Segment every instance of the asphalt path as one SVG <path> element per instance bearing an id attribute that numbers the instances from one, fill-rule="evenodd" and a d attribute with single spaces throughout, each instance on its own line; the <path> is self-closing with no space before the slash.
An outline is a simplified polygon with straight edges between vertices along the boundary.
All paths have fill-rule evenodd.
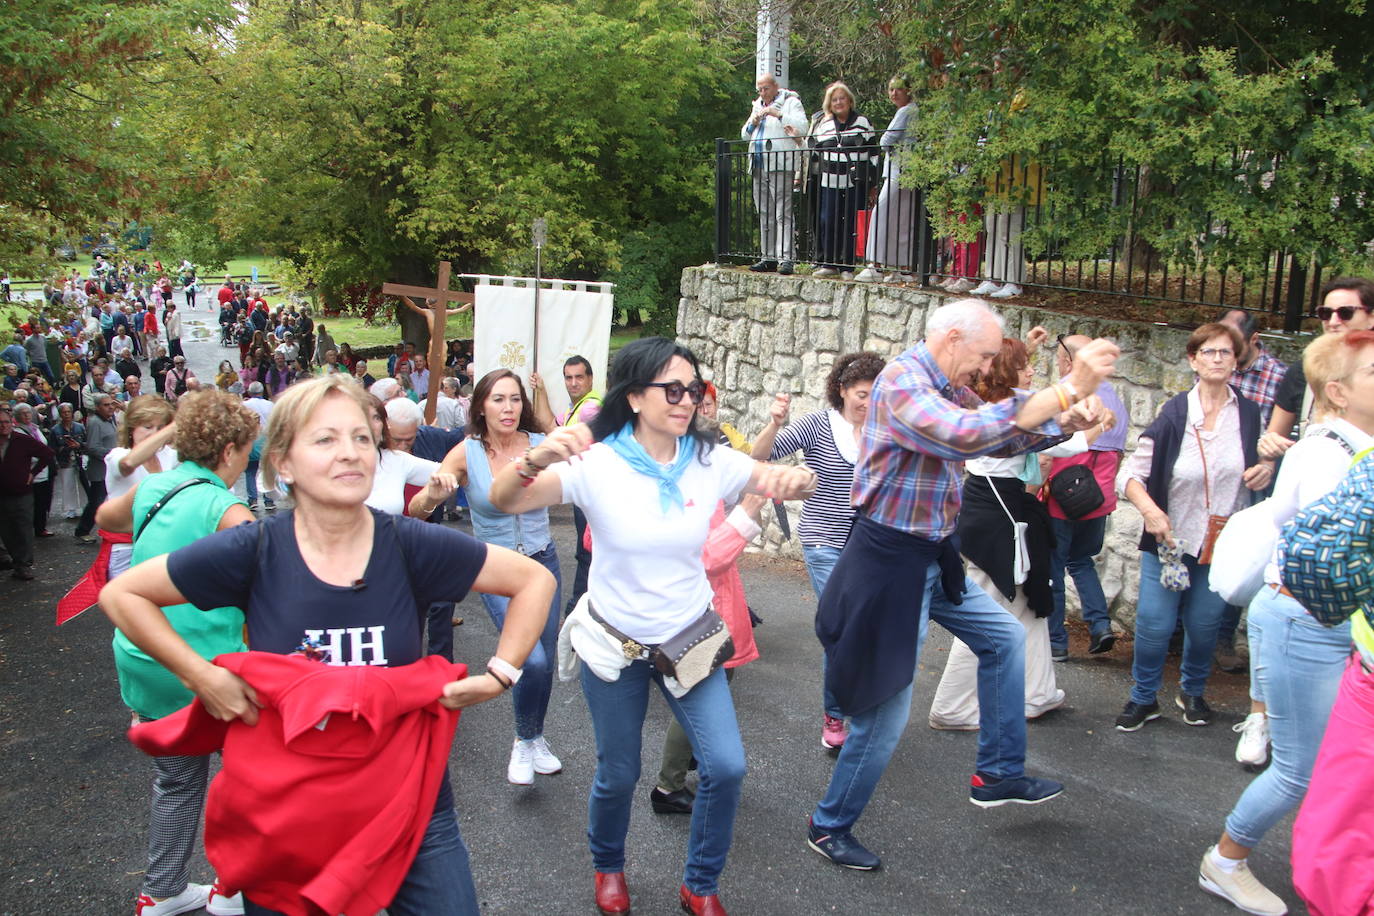
<path id="1" fill-rule="evenodd" d="M 855 835 L 884 859 L 882 871 L 861 874 L 837 868 L 804 846 L 806 817 L 826 787 L 834 759 L 821 747 L 819 650 L 811 626 L 815 602 L 800 563 L 748 555 L 742 563 L 748 600 L 765 622 L 755 631 L 762 657 L 736 674 L 733 690 L 750 768 L 721 889 L 722 901 L 736 914 L 1227 914 L 1236 910 L 1197 889 L 1197 863 L 1250 778 L 1233 761 L 1234 725 L 1245 713 L 1244 678 L 1217 673 L 1209 694 L 1220 715 L 1210 728 L 1187 728 L 1170 705 L 1162 719 L 1131 735 L 1111 727 L 1129 688 L 1129 640 L 1104 659 L 1085 657 L 1083 632 L 1075 632 L 1074 657 L 1055 668 L 1069 703 L 1030 726 L 1028 771 L 1065 782 L 1065 795 L 1044 805 L 980 810 L 966 800 L 977 735 L 930 730 L 925 721 L 950 638 L 934 626 L 920 666 L 911 723 Z M 120 701 L 110 651 L 111 624 L 97 610 L 54 628 L 54 604 L 95 552 L 71 538 L 71 524 L 55 520 L 59 536 L 39 543 L 33 584 L 0 579 L 0 901 L 0 914 L 128 914 L 143 871 L 150 766 L 123 737 L 129 716 Z M 464 712 L 449 768 L 483 910 L 495 914 L 594 913 L 585 829 L 595 750 L 584 700 L 575 682 L 555 684 L 545 732 L 565 771 L 521 789 L 504 780 L 513 729 L 508 699 Z M 636 914 L 675 913 L 689 820 L 652 814 L 647 801 L 668 716 L 664 702 L 655 699 L 644 727 L 643 774 L 629 834 L 627 875 Z M 1289 879 L 1291 817 L 1275 828 L 1250 861 L 1260 879 L 1301 912 Z M 471 596 L 457 608 L 465 623 L 455 631 L 458 659 L 480 667 L 495 647 L 496 633 L 479 602 Z M 573 562 L 571 513 L 561 507 L 552 513 L 558 551 L 569 573 Z M 207 380 L 225 351 L 210 343 L 189 343 L 192 366 Z M 192 880 L 211 881 L 210 865 L 198 857 Z M 1177 669 L 1171 668 L 1161 700 L 1171 702 Z"/>

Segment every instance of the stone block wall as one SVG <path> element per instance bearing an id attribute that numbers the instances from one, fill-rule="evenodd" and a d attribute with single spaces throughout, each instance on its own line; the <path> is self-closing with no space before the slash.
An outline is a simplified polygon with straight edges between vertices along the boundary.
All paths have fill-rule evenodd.
<path id="1" fill-rule="evenodd" d="M 776 392 L 791 393 L 793 417 L 824 407 L 824 381 L 837 355 L 858 350 L 871 350 L 892 358 L 923 336 L 927 314 L 951 297 L 942 291 L 796 276 L 750 273 L 741 269 L 704 266 L 683 271 L 676 335 L 699 357 L 705 374 L 721 392 L 721 416 L 751 439 L 767 423 L 769 407 Z M 1115 382 L 1129 412 L 1128 451 L 1168 398 L 1191 387 L 1193 377 L 1184 353 L 1188 330 L 1062 313 L 998 303 L 1009 336 L 1021 337 L 1038 324 L 1049 330 L 1051 343 L 1036 356 L 1036 388 L 1048 383 L 1054 376 L 1053 342 L 1057 334 L 1082 334 L 1113 339 L 1122 349 Z M 1106 545 L 1097 562 L 1112 615 L 1128 628 L 1133 624 L 1138 583 L 1140 516 L 1124 498 L 1109 521 Z M 783 543 L 776 525 L 769 525 L 763 536 L 763 552 L 801 558 L 800 544 L 795 538 Z M 1268 343 L 1271 352 L 1288 361 L 1300 354 L 1298 343 L 1278 339 Z M 794 530 L 799 506 L 791 507 Z"/>

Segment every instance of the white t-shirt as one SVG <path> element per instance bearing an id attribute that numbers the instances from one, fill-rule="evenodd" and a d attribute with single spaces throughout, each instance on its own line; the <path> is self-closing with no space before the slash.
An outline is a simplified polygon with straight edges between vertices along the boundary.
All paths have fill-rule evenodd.
<path id="1" fill-rule="evenodd" d="M 402 515 L 405 509 L 404 485 L 425 486 L 431 476 L 439 467 L 439 463 L 419 458 L 410 453 L 385 448 L 380 452 L 371 493 L 365 502 L 368 506 L 393 515 Z"/>
<path id="2" fill-rule="evenodd" d="M 123 495 L 133 488 L 142 480 L 150 474 L 142 465 L 134 468 L 131 474 L 124 476 L 119 469 L 119 461 L 130 453 L 131 449 L 122 447 L 115 447 L 105 455 L 107 498 L 113 499 Z M 179 464 L 179 457 L 174 447 L 170 445 L 165 445 L 155 454 L 163 471 L 171 470 Z"/>
<path id="3" fill-rule="evenodd" d="M 244 405 L 258 414 L 260 421 L 259 436 L 266 435 L 267 426 L 273 409 L 273 403 L 261 397 L 249 397 L 244 400 Z"/>
<path id="4" fill-rule="evenodd" d="M 750 457 L 727 447 L 714 447 L 706 465 L 694 459 L 678 481 L 686 507 L 662 512 L 657 480 L 635 471 L 607 445 L 598 442 L 575 462 L 560 462 L 549 467 L 561 479 L 564 501 L 575 503 L 585 514 L 592 532 L 593 552 L 588 584 L 589 599 L 599 614 L 613 626 L 645 644 L 657 644 L 681 630 L 702 613 L 713 598 L 702 560 L 702 552 L 718 500 L 733 502 L 749 480 L 756 464 Z"/>
<path id="5" fill-rule="evenodd" d="M 1269 503 L 1276 527 L 1280 529 L 1300 511 L 1328 494 L 1343 480 L 1353 460 L 1352 455 L 1341 443 L 1325 434 L 1328 429 L 1337 434 L 1357 452 L 1374 444 L 1374 439 L 1343 418 L 1333 418 L 1319 423 L 1310 423 L 1304 433 L 1304 437 L 1285 452 Z M 1278 543 L 1265 570 L 1264 581 L 1269 584 L 1281 584 L 1282 580 L 1277 554 L 1284 544 Z"/>

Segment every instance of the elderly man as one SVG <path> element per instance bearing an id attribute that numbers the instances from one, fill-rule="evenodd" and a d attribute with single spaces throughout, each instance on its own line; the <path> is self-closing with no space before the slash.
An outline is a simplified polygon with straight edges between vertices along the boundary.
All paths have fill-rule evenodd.
<path id="1" fill-rule="evenodd" d="M 124 389 L 121 398 L 126 403 L 141 395 L 141 378 L 134 375 L 130 375 L 124 379 Z"/>
<path id="2" fill-rule="evenodd" d="M 259 499 L 258 474 L 262 447 L 265 443 L 268 424 L 274 406 L 272 402 L 264 397 L 265 390 L 262 382 L 254 381 L 248 385 L 244 405 L 255 412 L 260 419 L 258 435 L 250 452 L 250 458 L 245 470 L 245 485 L 248 507 L 257 512 Z M 276 505 L 267 494 L 262 493 L 262 511 L 273 511 Z"/>
<path id="3" fill-rule="evenodd" d="M 14 578 L 25 581 L 33 580 L 34 512 L 33 478 L 40 470 L 50 464 L 54 456 L 53 450 L 42 441 L 15 431 L 15 419 L 9 410 L 0 408 L 0 540 L 11 558 Z"/>
<path id="4" fill-rule="evenodd" d="M 1224 311 L 1216 320 L 1233 327 L 1240 333 L 1245 345 L 1243 351 L 1237 355 L 1237 363 L 1230 382 L 1239 390 L 1240 394 L 1260 406 L 1262 426 L 1267 429 L 1281 384 L 1288 370 L 1287 364 L 1268 353 L 1259 338 L 1259 328 L 1253 313 L 1239 309 Z"/>
<path id="5" fill-rule="evenodd" d="M 1101 654 L 1110 651 L 1116 641 L 1095 562 L 1104 545 L 1107 518 L 1117 506 L 1116 474 L 1125 445 L 1128 414 L 1124 404 L 1109 381 L 1104 380 L 1095 392 L 1106 410 L 1115 415 L 1115 425 L 1095 439 L 1085 454 L 1053 459 L 1048 479 L 1074 465 L 1086 465 L 1102 491 L 1104 499 L 1100 507 L 1078 519 L 1070 519 L 1052 497 L 1047 503 L 1056 544 L 1051 553 L 1051 583 L 1054 607 L 1048 621 L 1051 654 L 1054 662 L 1068 659 L 1068 638 L 1065 626 L 1065 574 L 1073 576 L 1079 598 L 1083 620 L 1089 625 L 1091 634 L 1089 654 Z M 1064 379 L 1071 376 L 1075 354 L 1092 341 L 1085 334 L 1058 338 L 1056 354 L 1058 377 Z"/>
<path id="6" fill-rule="evenodd" d="M 411 377 L 412 388 L 420 398 L 427 398 L 430 390 L 430 373 L 425 356 L 417 353 L 413 358 Z"/>
<path id="7" fill-rule="evenodd" d="M 53 533 L 46 528 L 52 501 L 54 481 L 52 476 L 56 471 L 55 451 L 54 457 L 44 464 L 32 479 L 33 512 L 31 522 L 35 536 L 41 538 L 52 537 Z M 27 403 L 17 403 L 13 406 L 14 430 L 16 434 L 24 434 L 53 449 L 54 443 L 37 423 L 35 409 Z"/>
<path id="8" fill-rule="evenodd" d="M 85 418 L 86 438 L 82 450 L 85 460 L 85 472 L 81 478 L 86 495 L 86 504 L 75 530 L 75 537 L 84 543 L 95 543 L 96 538 L 90 534 L 94 526 L 95 513 L 107 495 L 105 476 L 106 472 L 105 455 L 117 445 L 117 423 L 114 418 L 116 410 L 115 402 L 111 395 L 102 393 L 95 396 L 93 411 Z"/>
<path id="9" fill-rule="evenodd" d="M 412 453 L 418 457 L 440 463 L 451 449 L 460 444 L 464 437 L 462 430 L 451 431 L 432 426 L 423 426 L 423 415 L 418 405 L 406 398 L 400 397 L 386 401 L 387 429 L 386 448 Z M 453 661 L 453 602 L 439 602 L 430 605 L 427 612 L 428 654 L 441 656 Z M 441 504 L 426 520 L 432 523 L 442 522 L 444 510 Z M 417 488 L 406 486 L 406 504 Z"/>
<path id="10" fill-rule="evenodd" d="M 452 377 L 444 377 L 441 382 L 436 404 L 436 416 L 435 425 L 448 430 L 463 430 L 467 423 L 467 415 L 462 403 L 459 399 L 460 389 L 459 379 Z"/>
<path id="11" fill-rule="evenodd" d="M 386 377 L 373 382 L 369 387 L 369 392 L 384 403 L 399 398 L 404 399 L 405 395 L 398 381 L 392 377 Z"/>
<path id="12" fill-rule="evenodd" d="M 797 93 L 779 87 L 774 75 L 764 74 L 755 81 L 759 96 L 753 101 L 750 114 L 741 129 L 741 137 L 748 141 L 749 169 L 753 177 L 753 199 L 759 218 L 761 259 L 749 269 L 759 272 L 776 270 L 781 274 L 793 273 L 795 219 L 792 203 L 793 178 L 807 125 L 805 110 Z"/>
<path id="13" fill-rule="evenodd" d="M 815 629 L 826 651 L 826 683 L 851 719 L 851 731 L 840 751 L 827 792 L 811 815 L 807 846 L 837 864 L 857 870 L 875 870 L 881 861 L 854 838 L 852 828 L 868 803 L 908 721 L 916 664 L 929 616 L 961 639 L 979 656 L 980 737 L 969 801 L 984 808 L 1010 803 L 1039 804 L 1062 793 L 1062 784 L 1025 775 L 1024 630 L 1017 621 L 966 576 L 953 536 L 962 502 L 963 461 L 982 455 L 1012 455 L 1059 441 L 1063 433 L 1097 424 L 1102 407 L 1093 393 L 1113 370 L 1119 349 L 1107 340 L 1094 341 L 1078 351 L 1069 377 L 1036 393 L 1019 392 L 1001 402 L 985 404 L 967 387 L 974 372 L 987 370 L 1002 345 L 1002 320 L 980 300 L 961 300 L 938 308 L 926 321 L 926 338 L 889 363 L 873 386 L 869 416 L 860 437 L 852 497 L 857 513 L 852 531 L 820 600 Z"/>

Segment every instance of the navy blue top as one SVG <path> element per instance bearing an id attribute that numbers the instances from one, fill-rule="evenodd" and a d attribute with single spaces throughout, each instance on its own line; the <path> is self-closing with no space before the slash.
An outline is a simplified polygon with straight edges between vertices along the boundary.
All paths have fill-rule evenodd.
<path id="1" fill-rule="evenodd" d="M 422 658 L 423 614 L 432 601 L 462 601 L 486 560 L 487 546 L 458 531 L 372 510 L 374 530 L 372 552 L 363 579 L 353 586 L 336 586 L 320 581 L 303 562 L 294 531 L 294 512 L 289 511 L 209 535 L 168 555 L 168 572 L 175 587 L 201 610 L 234 605 L 244 609 L 250 649 L 289 655 L 307 644 L 331 665 L 406 665 Z"/>

